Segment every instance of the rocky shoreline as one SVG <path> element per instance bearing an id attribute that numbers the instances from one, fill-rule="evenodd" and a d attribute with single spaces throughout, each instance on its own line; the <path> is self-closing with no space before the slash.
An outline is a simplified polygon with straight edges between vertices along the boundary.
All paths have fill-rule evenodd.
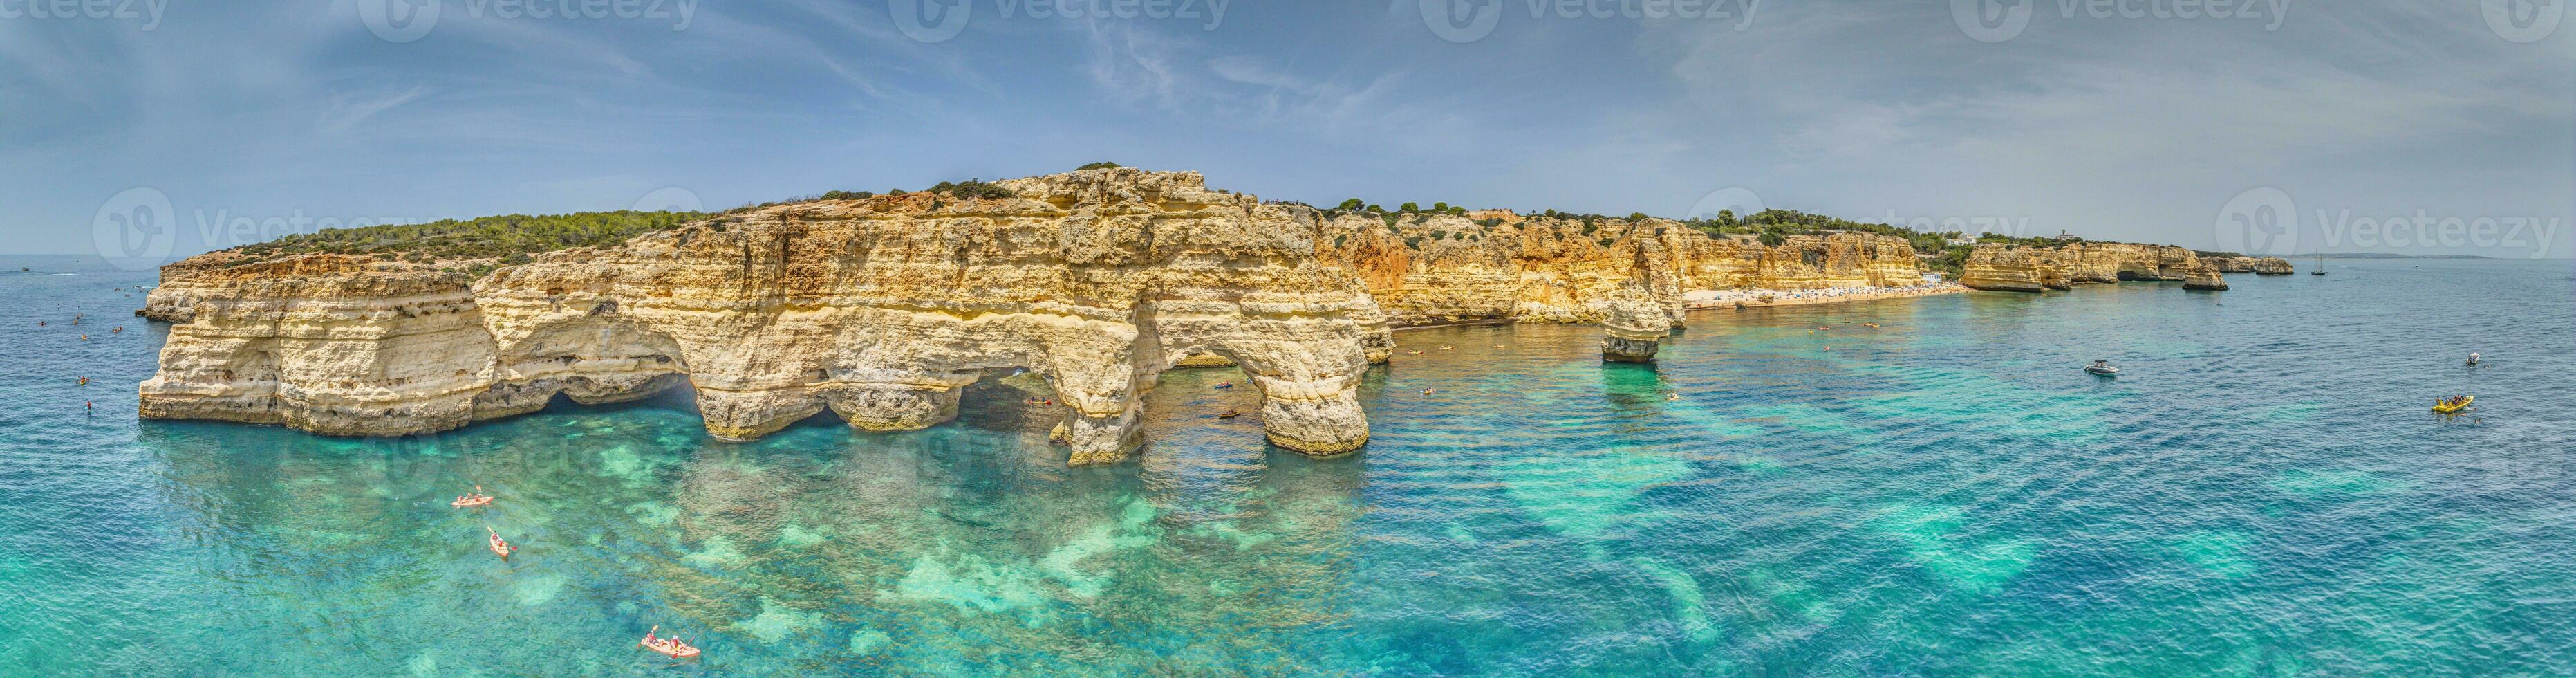
<path id="1" fill-rule="evenodd" d="M 2187 249 L 2071 254 L 1978 247 L 1964 284 L 1924 283 L 1920 258 L 1906 239 L 1863 232 L 1719 237 L 1674 220 L 1444 209 L 1426 212 L 1327 210 L 1208 188 L 1199 174 L 1110 167 L 982 184 L 974 192 L 858 194 L 747 208 L 600 246 L 559 250 L 465 267 L 412 254 L 218 251 L 168 265 L 139 315 L 174 322 L 155 377 L 140 385 L 142 417 L 270 423 L 332 435 L 415 435 L 535 411 L 557 396 L 586 404 L 638 399 L 673 388 L 692 388 L 711 437 L 748 441 L 828 410 L 861 431 L 917 430 L 953 418 L 963 389 L 990 375 L 1024 369 L 1050 384 L 1063 417 L 1053 433 L 1075 464 L 1115 462 L 1138 445 L 1140 395 L 1173 367 L 1238 365 L 1263 397 L 1260 420 L 1274 445 L 1321 456 L 1364 446 L 1369 427 L 1355 394 L 1362 375 L 1394 350 L 1391 328 L 1487 322 L 1601 323 L 1606 361 L 1648 361 L 1690 307 L 1832 303 L 2127 278 L 2135 269 L 2207 283 Z"/>
<path id="2" fill-rule="evenodd" d="M 1959 283 L 1969 288 L 1987 291 L 2032 292 L 2070 289 L 2073 285 L 2138 281 L 2181 281 L 2188 290 L 2227 290 L 2218 256 L 2205 260 L 2192 250 L 2176 246 L 2104 242 L 2080 242 L 2056 246 L 2038 246 L 2009 243 L 1980 243 L 1969 256 Z M 2244 265 L 2250 269 L 2279 270 L 2270 263 L 2257 260 Z M 2271 259 L 2286 267 L 2287 261 Z"/>
<path id="3" fill-rule="evenodd" d="M 1025 368 L 1049 381 L 1064 414 L 1056 432 L 1076 463 L 1112 462 L 1137 445 L 1139 394 L 1185 355 L 1214 354 L 1242 366 L 1264 397 L 1261 420 L 1272 443 L 1316 455 L 1346 452 L 1365 444 L 1368 426 L 1354 395 L 1362 373 L 1393 346 L 1379 308 L 1345 271 L 1316 262 L 1314 211 L 1206 189 L 1197 174 L 1121 170 L 1095 170 L 1004 182 L 1015 198 L 955 200 L 926 193 L 783 205 L 727 215 L 606 248 L 557 251 L 475 278 L 427 264 L 332 253 L 238 266 L 181 263 L 148 306 L 190 319 L 172 328 L 157 375 L 140 386 L 143 416 L 278 424 L 329 435 L 395 435 L 431 432 L 535 410 L 559 393 L 583 404 L 633 399 L 683 385 L 693 388 L 710 436 L 752 439 L 828 409 L 858 429 L 915 430 L 953 418 L 961 389 L 993 372 Z"/>
<path id="4" fill-rule="evenodd" d="M 1808 305 L 1919 297 L 1967 292 L 1971 290 L 1963 285 L 1944 282 L 1904 286 L 1832 288 L 1805 290 L 1774 290 L 1757 288 L 1713 291 L 1708 295 L 1693 295 L 1686 305 L 1690 310 L 1732 308 L 1740 304 L 1748 308 Z"/>

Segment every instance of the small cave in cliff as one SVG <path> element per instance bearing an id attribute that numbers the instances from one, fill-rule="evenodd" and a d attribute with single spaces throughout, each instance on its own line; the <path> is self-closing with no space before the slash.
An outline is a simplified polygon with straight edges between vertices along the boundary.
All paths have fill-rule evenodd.
<path id="1" fill-rule="evenodd" d="M 988 370 L 975 382 L 961 389 L 956 417 L 942 424 L 961 426 L 979 430 L 1046 435 L 1068 414 L 1053 386 L 1044 378 L 1033 371 L 1016 368 Z"/>
<path id="2" fill-rule="evenodd" d="M 592 314 L 538 328 L 497 358 L 498 382 L 476 398 L 477 419 L 535 411 L 563 398 L 586 405 L 608 404 L 648 398 L 687 384 L 688 371 L 677 342 L 664 334 L 642 328 L 613 315 Z"/>

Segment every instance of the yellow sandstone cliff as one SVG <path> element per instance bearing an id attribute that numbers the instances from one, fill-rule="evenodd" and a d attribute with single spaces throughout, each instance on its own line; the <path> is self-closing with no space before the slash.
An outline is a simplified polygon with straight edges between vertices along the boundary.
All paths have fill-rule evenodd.
<path id="1" fill-rule="evenodd" d="M 1678 322 L 1680 294 L 1687 291 L 1756 288 L 1791 290 L 1836 287 L 1906 286 L 1924 282 L 1916 255 L 1905 239 L 1866 233 L 1789 236 L 1780 246 L 1766 246 L 1747 238 L 1714 238 L 1675 221 L 1660 219 L 1525 217 L 1499 209 L 1462 215 L 1338 213 L 1325 219 L 1318 258 L 1350 268 L 1397 326 L 1485 319 L 1599 324 L 1606 317 L 1612 292 L 1634 279 L 1667 304 Z"/>
<path id="2" fill-rule="evenodd" d="M 684 384 L 694 388 L 710 434 L 735 440 L 760 436 L 828 408 L 859 429 L 905 431 L 953 417 L 960 390 L 988 372 L 1027 368 L 1055 386 L 1074 463 L 1111 462 L 1135 445 L 1140 392 L 1185 355 L 1216 355 L 1240 364 L 1263 394 L 1266 435 L 1280 446 L 1320 455 L 1357 449 L 1368 437 L 1355 390 L 1366 367 L 1391 349 L 1382 312 L 1347 271 L 1315 261 L 1320 220 L 1312 209 L 1208 190 L 1197 173 L 1101 169 L 1002 182 L 1017 198 L 961 200 L 923 194 L 789 204 L 728 215 L 604 248 L 560 251 L 474 279 L 426 266 L 321 254 L 231 268 L 183 261 L 154 313 L 189 320 L 173 328 L 157 376 L 141 385 L 143 416 L 274 423 L 330 434 L 385 435 L 434 431 L 537 409 L 558 392 L 584 403 L 636 398 Z"/>
<path id="3" fill-rule="evenodd" d="M 1991 291 L 2039 292 L 2050 289 L 2067 289 L 2076 284 L 2134 281 L 2185 281 L 2188 288 L 2225 289 L 2218 268 L 2203 263 L 2195 252 L 2179 246 L 2089 242 L 2050 247 L 1994 243 L 1977 244 L 1965 263 L 1960 283 L 1972 289 Z"/>
<path id="4" fill-rule="evenodd" d="M 2201 258 L 2211 264 L 2221 273 L 2251 273 L 2259 275 L 2289 275 L 2295 273 L 2295 266 L 2283 258 L 2275 257 L 2225 256 L 2211 256 Z"/>

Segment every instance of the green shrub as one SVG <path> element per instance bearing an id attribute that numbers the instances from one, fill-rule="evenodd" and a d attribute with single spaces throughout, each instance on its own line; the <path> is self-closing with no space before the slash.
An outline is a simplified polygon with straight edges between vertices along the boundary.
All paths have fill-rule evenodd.
<path id="1" fill-rule="evenodd" d="M 1123 167 L 1117 163 L 1103 161 L 1086 164 L 1075 169 L 1079 170 L 1106 169 L 1118 168 Z"/>
<path id="2" fill-rule="evenodd" d="M 424 263 L 442 260 L 504 258 L 571 248 L 613 245 L 642 234 L 665 230 L 709 216 L 701 213 L 618 211 L 529 216 L 518 214 L 415 224 L 395 224 L 326 230 L 282 237 L 275 240 L 236 248 L 248 263 L 310 253 L 370 254 Z"/>
<path id="3" fill-rule="evenodd" d="M 962 182 L 941 182 L 927 190 L 935 194 L 942 194 L 961 199 L 1002 199 L 1016 197 L 1016 192 L 1002 186 L 982 181 L 978 178 Z"/>

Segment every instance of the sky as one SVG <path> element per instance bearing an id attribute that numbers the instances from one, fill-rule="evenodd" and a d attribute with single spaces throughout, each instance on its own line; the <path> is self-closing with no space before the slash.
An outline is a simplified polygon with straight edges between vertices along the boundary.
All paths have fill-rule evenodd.
<path id="1" fill-rule="evenodd" d="M 2309 2 L 2304 0 L 769 0 L 320 0 L 292 4 L 169 0 L 0 0 L 0 252 L 103 254 L 148 263 L 316 228 L 489 215 L 671 207 L 717 209 L 833 190 L 882 190 L 1061 172 L 1092 161 L 1204 173 L 1212 187 L 1324 205 L 1344 200 L 1683 217 L 1769 206 L 1921 228 L 2151 242 L 2279 255 L 2366 251 L 2535 258 L 2576 256 L 2576 33 L 2559 0 Z"/>

